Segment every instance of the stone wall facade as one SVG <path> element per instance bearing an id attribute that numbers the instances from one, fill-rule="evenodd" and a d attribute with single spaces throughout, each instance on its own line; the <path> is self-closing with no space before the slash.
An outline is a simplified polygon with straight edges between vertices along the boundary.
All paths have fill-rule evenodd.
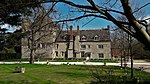
<path id="1" fill-rule="evenodd" d="M 44 58 L 55 59 L 59 58 L 64 59 L 86 59 L 86 57 L 89 57 L 91 59 L 111 59 L 111 47 L 110 34 L 109 25 L 108 28 L 95 30 L 80 30 L 79 26 L 78 25 L 77 30 L 73 30 L 72 26 L 70 26 L 70 30 L 68 31 L 63 30 L 63 31 L 59 33 L 61 34 L 57 36 L 57 31 L 54 32 L 49 36 L 40 42 L 38 46 L 40 47 L 35 51 L 34 55 L 38 57 L 39 58 Z M 26 43 L 28 41 L 24 38 L 22 41 L 22 58 L 29 58 L 30 56 L 30 51 Z M 57 40 L 55 39 L 57 38 Z"/>

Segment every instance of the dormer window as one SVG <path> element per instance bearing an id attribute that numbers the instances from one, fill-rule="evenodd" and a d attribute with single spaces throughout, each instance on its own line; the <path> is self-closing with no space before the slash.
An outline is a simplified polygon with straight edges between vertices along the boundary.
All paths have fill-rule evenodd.
<path id="1" fill-rule="evenodd" d="M 86 40 L 86 36 L 82 36 L 81 40 Z"/>
<path id="2" fill-rule="evenodd" d="M 95 35 L 94 38 L 94 40 L 98 40 L 98 35 Z"/>
<path id="3" fill-rule="evenodd" d="M 65 36 L 62 36 L 63 41 L 64 40 L 68 40 L 69 39 L 67 34 L 63 35 Z"/>

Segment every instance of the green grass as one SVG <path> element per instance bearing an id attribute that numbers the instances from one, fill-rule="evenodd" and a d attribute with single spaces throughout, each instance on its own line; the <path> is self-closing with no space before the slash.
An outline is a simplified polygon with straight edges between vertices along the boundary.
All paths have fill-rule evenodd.
<path id="1" fill-rule="evenodd" d="M 66 65 L 40 65 L 20 64 L 12 65 L 0 65 L 0 84 L 89 84 L 93 78 L 91 74 L 92 71 L 97 71 L 102 70 L 100 69 L 107 70 L 112 69 L 113 71 L 113 75 L 120 76 L 124 75 L 124 70 L 119 68 L 120 67 L 106 66 L 90 66 Z M 138 70 L 134 70 L 134 76 L 139 77 L 140 81 L 143 81 L 150 80 L 150 74 L 145 72 L 142 72 Z M 26 69 L 25 73 L 13 73 L 13 72 L 16 66 L 17 68 L 18 66 L 21 67 L 25 67 Z M 126 73 L 128 73 L 128 76 L 130 76 L 130 70 L 127 70 Z"/>

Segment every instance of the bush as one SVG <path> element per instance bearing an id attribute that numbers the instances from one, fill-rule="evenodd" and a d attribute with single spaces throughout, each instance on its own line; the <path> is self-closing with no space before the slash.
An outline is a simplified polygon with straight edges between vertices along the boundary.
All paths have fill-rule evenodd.
<path id="1" fill-rule="evenodd" d="M 92 70 L 92 71 L 91 75 L 93 79 L 90 83 L 91 84 L 150 84 L 150 81 L 145 81 L 141 80 L 140 81 L 138 77 L 135 77 L 131 79 L 130 77 L 131 76 L 126 73 L 121 74 L 123 75 L 118 75 L 119 72 L 116 73 L 112 70 L 114 69 L 96 69 Z"/>

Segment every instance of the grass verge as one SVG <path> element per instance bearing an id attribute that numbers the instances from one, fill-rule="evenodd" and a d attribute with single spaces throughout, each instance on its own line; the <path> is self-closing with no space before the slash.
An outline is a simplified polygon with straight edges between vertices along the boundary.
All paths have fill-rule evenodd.
<path id="1" fill-rule="evenodd" d="M 91 66 L 67 65 L 48 65 L 32 64 L 34 65 L 26 64 L 16 64 L 12 65 L 0 65 L 0 84 L 87 84 L 91 83 L 92 80 L 94 80 L 94 78 L 91 73 L 104 69 L 102 70 L 113 70 L 113 71 L 112 75 L 119 76 L 124 76 L 125 73 L 129 78 L 130 74 L 130 70 L 128 69 L 127 68 L 125 72 L 124 69 L 120 69 L 120 67 L 108 66 Z M 140 71 L 136 69 L 134 71 L 134 75 L 136 78 L 137 76 L 140 82 L 141 80 L 141 82 L 150 80 L 150 73 Z M 25 73 L 13 73 L 13 72 L 16 66 L 17 68 L 18 66 L 21 67 L 25 67 L 26 69 Z M 104 74 L 102 71 L 101 75 L 104 76 L 109 74 Z"/>

